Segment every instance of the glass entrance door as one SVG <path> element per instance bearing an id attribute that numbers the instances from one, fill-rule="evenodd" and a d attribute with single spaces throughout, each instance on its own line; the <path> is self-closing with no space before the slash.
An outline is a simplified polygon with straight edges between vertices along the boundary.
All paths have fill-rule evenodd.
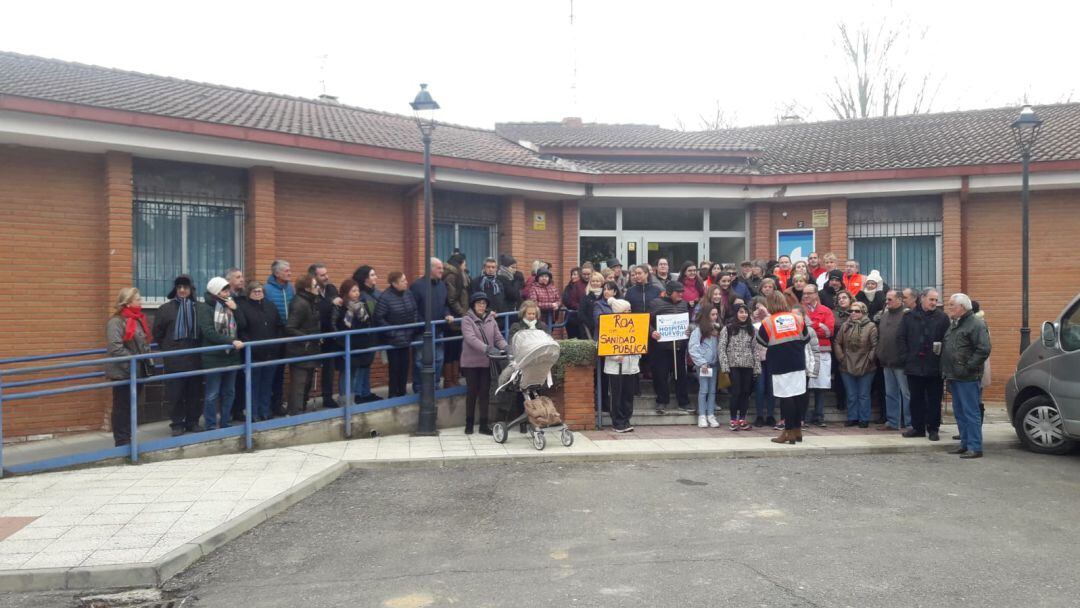
<path id="1" fill-rule="evenodd" d="M 664 258 L 668 260 L 671 272 L 676 273 L 684 262 L 690 261 L 696 264 L 702 257 L 704 252 L 702 244 L 699 239 L 676 232 L 624 232 L 622 250 L 626 260 L 627 267 L 637 264 L 647 263 L 654 267 L 660 258 Z"/>

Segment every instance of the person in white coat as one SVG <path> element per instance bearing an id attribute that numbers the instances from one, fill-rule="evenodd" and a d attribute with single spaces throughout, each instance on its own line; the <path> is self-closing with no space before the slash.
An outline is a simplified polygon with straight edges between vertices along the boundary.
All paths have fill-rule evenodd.
<path id="1" fill-rule="evenodd" d="M 613 429 L 618 433 L 631 432 L 635 429 L 630 423 L 633 412 L 633 405 L 641 355 L 620 355 L 604 357 L 603 372 L 608 378 L 608 387 L 611 393 L 610 408 Z M 631 306 L 628 301 L 612 297 L 607 300 L 613 314 L 625 314 L 630 312 Z"/>

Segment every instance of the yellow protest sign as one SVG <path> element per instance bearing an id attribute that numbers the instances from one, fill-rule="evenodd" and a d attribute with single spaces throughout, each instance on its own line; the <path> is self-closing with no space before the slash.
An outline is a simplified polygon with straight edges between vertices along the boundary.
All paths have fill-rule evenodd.
<path id="1" fill-rule="evenodd" d="M 646 354 L 648 345 L 649 321 L 649 314 L 604 314 L 599 317 L 598 346 L 598 356 L 629 355 Z"/>

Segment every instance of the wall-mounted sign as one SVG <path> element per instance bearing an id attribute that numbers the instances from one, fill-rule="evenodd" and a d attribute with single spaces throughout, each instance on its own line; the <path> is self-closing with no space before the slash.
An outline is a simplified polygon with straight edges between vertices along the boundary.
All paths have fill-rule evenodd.
<path id="1" fill-rule="evenodd" d="M 627 249 L 632 252 L 636 251 L 636 244 L 638 244 L 634 241 L 628 241 L 627 244 Z"/>
<path id="2" fill-rule="evenodd" d="M 651 251 L 659 251 L 659 242 L 649 242 L 648 245 L 648 250 Z"/>
<path id="3" fill-rule="evenodd" d="M 801 260 L 806 260 L 809 253 L 815 250 L 815 231 L 811 228 L 806 229 L 777 230 L 777 256 L 784 255 L 788 255 L 793 262 Z"/>
<path id="4" fill-rule="evenodd" d="M 542 231 L 546 230 L 546 211 L 538 211 L 533 213 L 533 230 Z"/>
<path id="5" fill-rule="evenodd" d="M 812 228 L 827 228 L 829 225 L 829 209 L 814 209 L 812 212 Z"/>

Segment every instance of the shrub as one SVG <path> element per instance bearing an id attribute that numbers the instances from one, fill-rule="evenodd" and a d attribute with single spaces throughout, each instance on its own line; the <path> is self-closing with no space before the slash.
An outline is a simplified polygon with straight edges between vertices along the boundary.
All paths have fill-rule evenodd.
<path id="1" fill-rule="evenodd" d="M 565 375 L 565 368 L 569 366 L 585 366 L 594 365 L 597 351 L 597 346 L 595 342 L 589 340 L 573 339 L 559 340 L 560 350 L 560 355 L 558 360 L 552 368 L 552 378 L 555 386 L 562 385 Z"/>

